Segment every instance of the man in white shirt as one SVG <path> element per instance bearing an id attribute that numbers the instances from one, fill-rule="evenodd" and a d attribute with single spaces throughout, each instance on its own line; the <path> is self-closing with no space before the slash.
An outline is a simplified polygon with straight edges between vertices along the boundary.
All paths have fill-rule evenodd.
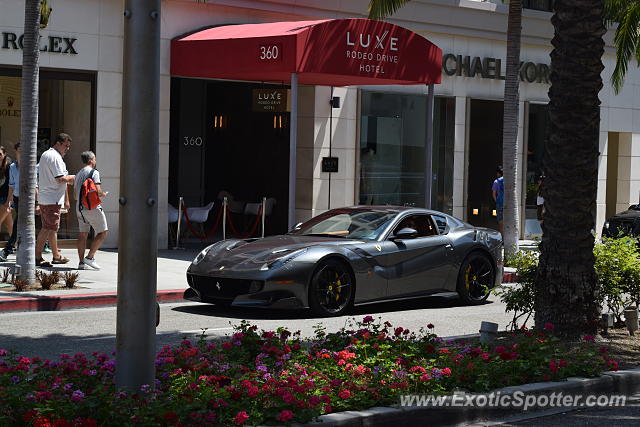
<path id="1" fill-rule="evenodd" d="M 36 266 L 51 266 L 48 262 L 43 260 L 42 251 L 47 240 L 51 243 L 53 251 L 53 264 L 65 264 L 70 260 L 61 255 L 57 246 L 57 234 L 60 223 L 60 211 L 63 204 L 67 210 L 71 207 L 69 201 L 66 196 L 67 184 L 74 184 L 75 175 L 69 175 L 62 157 L 69 151 L 72 140 L 68 134 L 60 133 L 57 137 L 54 145 L 42 154 L 39 165 L 38 183 L 39 189 L 38 197 L 41 211 L 42 228 L 37 238 L 36 245 Z"/>

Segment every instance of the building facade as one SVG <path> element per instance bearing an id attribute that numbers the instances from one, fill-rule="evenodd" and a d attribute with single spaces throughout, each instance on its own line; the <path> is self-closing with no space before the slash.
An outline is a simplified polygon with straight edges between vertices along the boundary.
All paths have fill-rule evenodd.
<path id="1" fill-rule="evenodd" d="M 246 203 L 258 203 L 264 196 L 275 203 L 266 231 L 279 232 L 286 228 L 290 114 L 286 110 L 263 110 L 255 100 L 266 93 L 288 94 L 286 83 L 188 79 L 171 76 L 171 40 L 200 29 L 220 25 L 365 17 L 368 0 L 164 0 L 161 12 L 159 246 L 168 245 L 168 206 L 183 197 L 187 206 L 203 206 L 223 195 L 232 195 L 238 221 L 251 222 L 244 213 Z M 497 1 L 413 0 L 388 21 L 417 33 L 443 49 L 442 83 L 435 86 L 431 206 L 477 225 L 496 226 L 490 188 L 501 155 L 503 79 L 506 60 L 507 5 Z M 356 204 L 395 204 L 424 205 L 427 86 L 358 86 L 301 86 L 299 92 L 296 186 L 296 219 L 302 221 L 331 208 Z M 120 156 L 122 104 L 123 0 L 56 0 L 48 28 L 41 32 L 39 150 L 44 150 L 52 137 L 61 130 L 72 135 L 74 142 L 66 161 L 71 174 L 80 168 L 80 153 L 90 148 L 96 152 L 104 188 L 111 191 L 103 202 L 111 231 L 106 246 L 117 247 Z M 615 59 L 611 32 L 606 34 L 601 111 L 597 230 L 608 215 L 638 201 L 640 190 L 640 71 L 631 66 L 623 92 L 615 97 L 609 83 Z M 535 235 L 535 181 L 544 170 L 542 155 L 546 131 L 552 29 L 549 12 L 524 9 L 522 35 L 519 137 L 523 148 L 521 157 L 523 233 Z M 20 73 L 24 7 L 21 2 L 0 0 L 0 142 L 11 154 L 20 137 Z M 63 225 L 62 236 L 73 237 L 78 228 L 72 212 Z M 337 159 L 337 172 L 323 172 L 323 158 Z"/>

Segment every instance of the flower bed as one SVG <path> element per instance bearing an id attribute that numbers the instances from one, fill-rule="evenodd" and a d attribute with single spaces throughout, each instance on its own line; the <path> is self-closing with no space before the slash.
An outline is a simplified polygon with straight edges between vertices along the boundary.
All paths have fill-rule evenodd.
<path id="1" fill-rule="evenodd" d="M 180 426 L 282 424 L 309 421 L 322 414 L 398 403 L 400 395 L 411 393 L 443 394 L 460 389 L 476 392 L 531 382 L 557 380 L 573 376 L 595 376 L 606 370 L 617 370 L 617 364 L 607 356 L 607 351 L 587 336 L 578 349 L 568 350 L 552 333 L 551 324 L 542 332 L 521 331 L 513 336 L 509 346 L 475 347 L 462 343 L 446 342 L 435 336 L 432 324 L 416 332 L 376 321 L 369 315 L 360 322 L 354 323 L 336 333 L 328 333 L 321 327 L 317 327 L 315 339 L 303 341 L 298 334 L 282 328 L 275 331 L 260 331 L 245 321 L 236 327 L 236 332 L 223 342 L 185 341 L 174 347 L 165 346 L 156 357 L 156 383 L 133 393 L 117 392 L 114 385 L 115 360 L 104 354 L 61 356 L 59 361 L 30 359 L 0 349 L 0 425 L 71 426 L 111 425 Z"/>

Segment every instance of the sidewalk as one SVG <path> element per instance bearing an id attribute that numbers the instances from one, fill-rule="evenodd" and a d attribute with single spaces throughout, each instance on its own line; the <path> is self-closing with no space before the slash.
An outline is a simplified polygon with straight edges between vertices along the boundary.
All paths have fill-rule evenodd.
<path id="1" fill-rule="evenodd" d="M 57 270 L 63 273 L 69 271 L 78 272 L 80 276 L 76 289 L 66 290 L 15 292 L 5 291 L 10 285 L 0 284 L 0 312 L 7 311 L 50 311 L 54 310 L 117 305 L 118 250 L 103 250 L 98 252 L 95 258 L 102 270 L 76 270 L 78 263 L 76 249 L 64 249 L 60 252 L 71 260 L 67 265 L 57 265 L 52 268 L 41 269 L 46 271 Z M 186 271 L 191 262 L 201 249 L 190 248 L 185 250 L 172 250 L 164 249 L 159 251 L 157 263 L 157 293 L 159 302 L 184 302 L 183 293 L 188 287 L 186 280 Z M 503 283 L 516 282 L 515 269 L 507 267 L 504 272 Z M 12 267 L 15 262 L 15 255 L 10 255 L 9 260 L 0 264 L 0 271 L 8 267 Z M 51 260 L 51 254 L 45 254 L 44 259 Z"/>
<path id="2" fill-rule="evenodd" d="M 117 299 L 118 256 L 117 250 L 103 250 L 98 252 L 95 258 L 102 270 L 76 270 L 78 263 L 78 257 L 76 249 L 61 249 L 62 254 L 72 260 L 67 264 L 41 269 L 45 271 L 57 270 L 63 273 L 69 271 L 79 273 L 80 277 L 76 289 L 66 290 L 15 292 L 4 291 L 0 283 L 0 311 L 42 311 L 97 306 L 116 305 Z M 182 297 L 184 291 L 188 286 L 186 280 L 186 270 L 200 249 L 188 249 L 186 250 L 160 250 L 158 254 L 157 267 L 157 279 L 158 301 L 163 302 L 173 302 L 184 301 Z M 15 264 L 15 255 L 10 255 L 9 260 L 0 264 L 0 271 Z M 44 259 L 51 260 L 51 254 L 45 254 Z"/>

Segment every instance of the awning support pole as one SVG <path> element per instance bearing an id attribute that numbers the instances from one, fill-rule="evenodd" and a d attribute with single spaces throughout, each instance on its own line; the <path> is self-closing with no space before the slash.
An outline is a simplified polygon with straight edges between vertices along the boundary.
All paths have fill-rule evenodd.
<path id="1" fill-rule="evenodd" d="M 424 199 L 425 197 L 424 205 L 426 209 L 431 209 L 433 178 L 433 161 L 432 157 L 433 153 L 433 121 L 434 99 L 434 84 L 427 84 L 428 89 L 426 111 L 426 129 L 425 152 Z"/>
<path id="2" fill-rule="evenodd" d="M 290 125 L 289 169 L 288 218 L 288 230 L 292 230 L 296 223 L 296 181 L 297 131 L 298 90 L 298 78 L 297 73 L 291 73 L 291 102 Z"/>

